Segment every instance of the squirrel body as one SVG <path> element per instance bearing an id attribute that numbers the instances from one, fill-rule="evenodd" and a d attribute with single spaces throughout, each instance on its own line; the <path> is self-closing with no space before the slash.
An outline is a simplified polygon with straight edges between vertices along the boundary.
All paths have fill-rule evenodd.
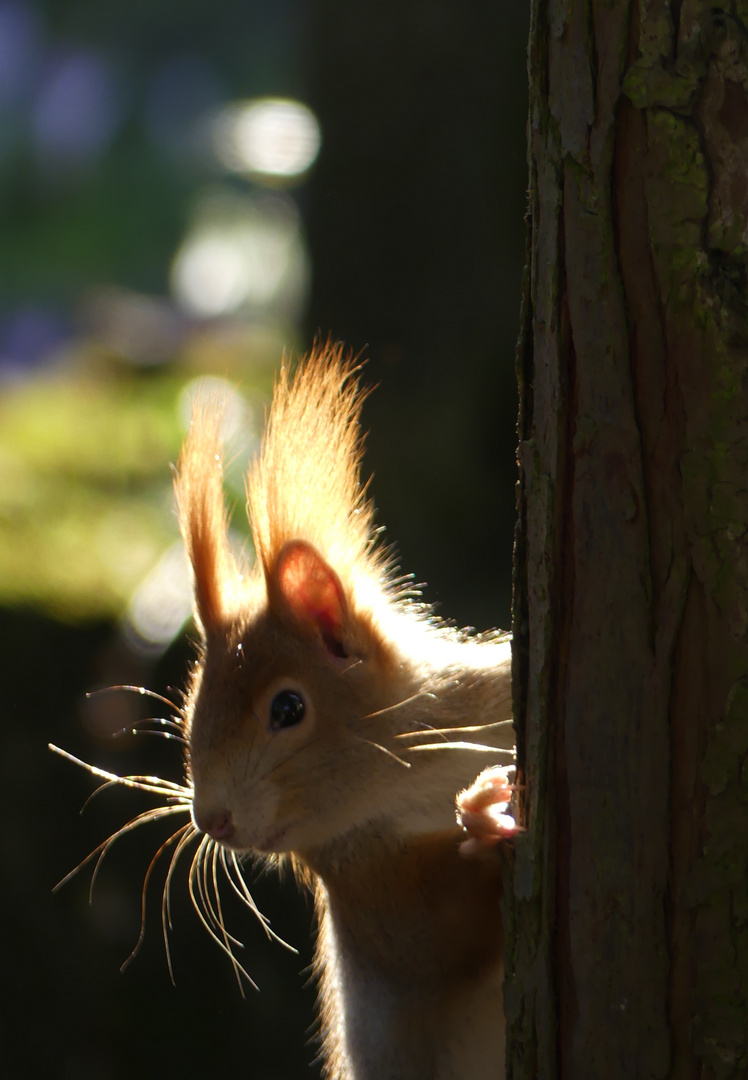
<path id="1" fill-rule="evenodd" d="M 499 635 L 471 636 L 437 622 L 408 596 L 374 537 L 371 506 L 360 481 L 362 391 L 340 348 L 316 348 L 292 379 L 284 368 L 277 384 L 260 459 L 249 475 L 248 508 L 257 562 L 250 568 L 238 563 L 230 551 L 221 477 L 220 409 L 198 406 L 178 469 L 176 488 L 182 531 L 194 571 L 196 610 L 203 641 L 186 708 L 193 822 L 211 840 L 237 853 L 252 851 L 291 860 L 298 874 L 314 891 L 319 933 L 316 952 L 324 1075 L 332 1080 L 482 1080 L 502 1075 L 504 1049 L 501 978 L 500 859 L 483 846 L 511 835 L 513 823 L 502 814 L 507 805 L 512 754 L 509 641 Z M 455 796 L 467 788 L 461 799 L 462 821 L 479 850 L 465 853 L 465 830 L 455 820 Z M 470 788 L 486 757 L 495 769 Z"/>
<path id="2" fill-rule="evenodd" d="M 320 926 L 318 965 L 320 969 L 322 1017 L 330 1076 L 367 1080 L 382 1076 L 410 1080 L 420 1076 L 441 1080 L 498 1076 L 503 1056 L 502 1004 L 500 952 L 502 943 L 498 916 L 501 883 L 495 866 L 486 861 L 467 862 L 459 853 L 459 840 L 453 829 L 399 844 L 383 845 L 377 854 L 360 855 L 369 839 L 357 843 L 356 857 L 337 870 L 323 869 L 317 901 Z"/>

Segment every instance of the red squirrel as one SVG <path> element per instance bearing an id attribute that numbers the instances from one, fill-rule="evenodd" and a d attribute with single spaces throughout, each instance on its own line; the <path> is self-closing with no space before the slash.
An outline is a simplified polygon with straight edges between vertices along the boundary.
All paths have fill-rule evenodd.
<path id="1" fill-rule="evenodd" d="M 187 744 L 185 796 L 195 829 L 186 826 L 176 850 L 199 830 L 203 857 L 237 876 L 238 857 L 253 852 L 291 861 L 298 876 L 313 891 L 318 925 L 316 956 L 324 1076 L 329 1080 L 492 1080 L 503 1075 L 501 860 L 490 845 L 512 837 L 516 827 L 508 814 L 514 746 L 510 688 L 510 643 L 504 634 L 471 635 L 443 625 L 409 595 L 373 529 L 373 508 L 360 479 L 362 391 L 355 366 L 337 346 L 315 348 L 292 377 L 284 366 L 277 381 L 261 452 L 248 477 L 248 511 L 255 554 L 253 566 L 237 561 L 229 542 L 221 469 L 221 408 L 198 404 L 176 473 L 176 492 L 181 530 L 194 573 L 195 611 L 202 642 L 181 723 Z M 482 759 L 491 765 L 478 778 Z"/>

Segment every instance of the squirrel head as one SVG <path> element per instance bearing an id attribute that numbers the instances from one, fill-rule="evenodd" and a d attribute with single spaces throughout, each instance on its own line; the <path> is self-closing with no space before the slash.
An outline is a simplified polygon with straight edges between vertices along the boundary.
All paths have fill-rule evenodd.
<path id="1" fill-rule="evenodd" d="M 239 565 L 231 552 L 221 476 L 220 407 L 198 404 L 179 466 L 176 486 L 182 531 L 194 571 L 196 611 L 204 642 L 193 680 L 189 708 L 189 767 L 194 790 L 193 818 L 200 829 L 233 849 L 304 853 L 318 849 L 380 813 L 382 801 L 401 784 L 402 763 L 378 745 L 383 729 L 369 718 L 409 695 L 408 679 L 379 623 L 397 599 L 386 558 L 374 543 L 371 508 L 359 479 L 361 444 L 359 417 L 363 398 L 352 366 L 339 349 L 318 349 L 304 363 L 292 381 L 284 367 L 275 390 L 262 451 L 248 478 L 248 511 L 257 560 L 251 569 Z"/>
<path id="2" fill-rule="evenodd" d="M 296 540 L 284 545 L 266 583 L 265 595 L 236 619 L 207 633 L 203 656 L 192 693 L 189 744 L 191 778 L 194 787 L 193 816 L 199 828 L 234 849 L 304 854 L 321 848 L 355 826 L 365 824 L 391 782 L 399 780 L 397 763 L 381 757 L 366 736 L 377 730 L 370 715 L 390 705 L 398 683 L 395 662 L 372 621 L 356 613 L 337 574 L 307 541 Z"/>

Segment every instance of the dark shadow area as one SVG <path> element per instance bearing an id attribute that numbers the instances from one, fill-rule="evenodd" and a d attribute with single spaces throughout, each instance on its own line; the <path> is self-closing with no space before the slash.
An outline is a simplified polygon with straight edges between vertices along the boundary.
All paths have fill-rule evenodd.
<path id="1" fill-rule="evenodd" d="M 247 873 L 260 909 L 271 913 L 275 930 L 300 949 L 298 957 L 267 941 L 252 917 L 223 888 L 226 924 L 246 945 L 237 952 L 261 990 L 246 987 L 243 1001 L 230 965 L 200 925 L 190 904 L 184 868 L 173 879 L 171 949 L 176 986 L 171 985 L 163 944 L 160 907 L 165 865 L 152 876 L 144 944 L 123 974 L 118 971 L 139 938 L 141 885 L 151 857 L 175 825 L 148 825 L 117 843 L 101 866 L 92 900 L 89 904 L 90 867 L 53 895 L 52 887 L 111 832 L 158 800 L 134 792 L 104 791 L 78 814 L 99 781 L 47 751 L 52 740 L 78 756 L 112 770 L 179 777 L 179 750 L 143 735 L 113 741 L 92 738 L 84 722 L 86 688 L 97 683 L 102 657 L 111 649 L 113 631 L 108 625 L 74 629 L 38 617 L 5 612 L 0 619 L 0 642 L 3 658 L 0 693 L 4 723 L 2 763 L 4 884 L 1 913 L 6 927 L 4 964 L 11 977 L 3 1011 L 3 1073 L 15 1079 L 48 1074 L 75 1080 L 118 1080 L 133 1076 L 207 1075 L 278 1077 L 307 1075 L 311 1053 L 302 1036 L 310 1022 L 313 993 L 302 973 L 310 961 L 309 928 L 311 909 L 292 883 L 279 883 L 275 874 Z M 181 682 L 188 653 L 180 646 L 168 654 L 147 682 L 164 690 Z"/>

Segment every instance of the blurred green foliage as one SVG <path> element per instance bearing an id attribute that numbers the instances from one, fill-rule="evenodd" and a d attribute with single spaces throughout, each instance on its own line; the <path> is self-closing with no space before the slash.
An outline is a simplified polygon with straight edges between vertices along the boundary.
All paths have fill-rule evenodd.
<path id="1" fill-rule="evenodd" d="M 128 372 L 117 375 L 83 370 L 52 373 L 8 388 L 0 401 L 0 603 L 28 603 L 48 609 L 63 619 L 118 616 L 138 583 L 177 534 L 171 506 L 168 462 L 176 457 L 182 432 L 177 413 L 178 380 L 171 374 L 144 379 Z"/>
<path id="2" fill-rule="evenodd" d="M 178 401 L 185 384 L 201 372 L 215 372 L 249 388 L 262 381 L 298 333 L 292 318 L 238 311 L 216 319 L 194 319 L 169 295 L 173 258 L 190 230 L 194 209 L 219 183 L 245 200 L 258 186 L 248 179 L 224 176 L 204 134 L 211 110 L 248 95 L 292 88 L 280 41 L 293 42 L 297 18 L 283 25 L 283 16 L 301 9 L 291 0 L 266 13 L 259 4 L 223 0 L 220 21 L 209 5 L 162 2 L 97 4 L 79 0 L 0 0 L 0 226 L 3 238 L 0 291 L 0 604 L 31 607 L 67 621 L 119 617 L 139 584 L 176 537 L 169 466 L 176 458 L 183 427 Z"/>

